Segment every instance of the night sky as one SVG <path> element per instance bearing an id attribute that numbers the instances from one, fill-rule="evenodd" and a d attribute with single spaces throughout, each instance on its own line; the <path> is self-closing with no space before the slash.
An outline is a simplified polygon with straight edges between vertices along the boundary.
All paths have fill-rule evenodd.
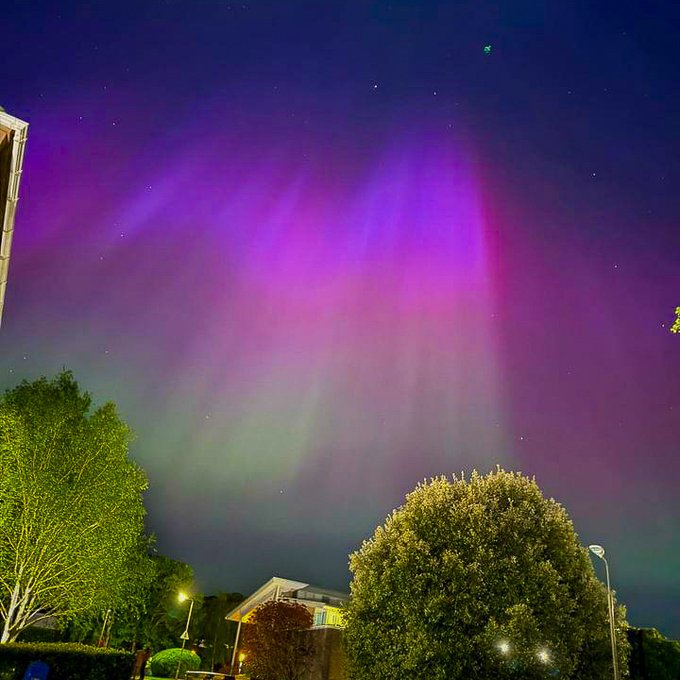
<path id="1" fill-rule="evenodd" d="M 3 1 L 0 16 L 0 105 L 31 124 L 0 345 L 0 388 L 68 366 L 97 400 L 113 399 L 138 435 L 131 454 L 149 474 L 148 520 L 161 552 L 192 564 L 203 590 L 249 591 L 275 575 L 345 590 L 348 583 L 347 557 L 417 482 L 431 475 L 502 466 L 536 476 L 541 488 L 567 506 L 583 543 L 602 543 L 609 553 L 613 581 L 634 625 L 651 625 L 680 638 L 680 338 L 667 332 L 680 299 L 680 91 L 677 86 L 680 4 L 671 2 L 351 0 L 282 1 L 152 0 L 82 3 Z"/>

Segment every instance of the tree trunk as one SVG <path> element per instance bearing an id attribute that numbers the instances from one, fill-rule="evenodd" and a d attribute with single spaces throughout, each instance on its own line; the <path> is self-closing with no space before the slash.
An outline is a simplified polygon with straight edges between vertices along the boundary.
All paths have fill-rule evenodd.
<path id="1" fill-rule="evenodd" d="M 19 580 L 17 580 L 13 589 L 10 601 L 6 611 L 6 615 L 3 627 L 2 633 L 0 636 L 0 645 L 10 641 L 12 630 L 14 626 L 14 621 L 18 605 L 20 586 Z"/>
<path id="2" fill-rule="evenodd" d="M 32 594 L 33 580 L 29 579 L 22 594 L 21 578 L 23 569 L 20 569 L 19 574 L 12 592 L 9 605 L 7 607 L 2 632 L 0 635 L 0 644 L 16 641 L 19 634 L 26 626 L 35 612 L 35 598 Z"/>

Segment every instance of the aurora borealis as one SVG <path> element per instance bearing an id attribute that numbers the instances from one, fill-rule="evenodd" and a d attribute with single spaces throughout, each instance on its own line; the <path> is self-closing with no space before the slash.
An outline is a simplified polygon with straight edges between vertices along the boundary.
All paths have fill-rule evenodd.
<path id="1" fill-rule="evenodd" d="M 0 104 L 31 124 L 2 331 L 1 386 L 68 367 L 98 399 L 114 399 L 138 435 L 131 454 L 149 474 L 149 523 L 161 551 L 193 564 L 202 588 L 249 591 L 274 574 L 342 589 L 347 583 L 346 558 L 417 482 L 432 475 L 502 466 L 534 475 L 544 491 L 566 504 L 583 542 L 606 545 L 619 597 L 629 608 L 629 621 L 680 636 L 680 514 L 676 496 L 680 473 L 680 341 L 667 330 L 680 299 L 679 142 L 674 130 L 680 103 L 672 84 L 675 63 L 672 17 L 634 2 L 621 2 L 614 17 L 602 7 L 546 7 L 538 2 L 327 2 L 154 2 L 64 6 L 10 1 L 2 20 L 13 28 L 4 50 Z"/>

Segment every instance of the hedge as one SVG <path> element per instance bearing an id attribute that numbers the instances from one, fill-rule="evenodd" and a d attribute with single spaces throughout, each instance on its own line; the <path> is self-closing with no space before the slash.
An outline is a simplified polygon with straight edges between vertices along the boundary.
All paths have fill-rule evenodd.
<path id="1" fill-rule="evenodd" d="M 178 648 L 171 648 L 159 652 L 149 659 L 149 666 L 152 676 L 163 678 L 174 678 L 181 658 L 181 665 L 179 673 L 179 677 L 184 677 L 186 670 L 199 670 L 201 661 L 199 656 L 190 650 Z"/>
<path id="2" fill-rule="evenodd" d="M 97 648 L 75 643 L 0 643 L 0 680 L 21 680 L 29 664 L 34 661 L 44 661 L 49 667 L 48 680 L 129 680 L 131 673 L 134 657 L 133 653 L 118 650 Z"/>

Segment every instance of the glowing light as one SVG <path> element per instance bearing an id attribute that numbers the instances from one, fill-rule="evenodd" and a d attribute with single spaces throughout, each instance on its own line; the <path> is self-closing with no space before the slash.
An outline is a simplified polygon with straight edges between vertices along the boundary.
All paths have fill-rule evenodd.
<path id="1" fill-rule="evenodd" d="M 550 655 L 547 649 L 540 649 L 537 653 L 538 660 L 545 664 L 546 664 L 550 662 Z"/>
<path id="2" fill-rule="evenodd" d="M 602 546 L 595 544 L 589 546 L 589 550 L 594 554 L 600 558 L 604 558 L 605 552 L 604 548 Z"/>
<path id="3" fill-rule="evenodd" d="M 497 646 L 500 652 L 505 655 L 509 654 L 511 649 L 510 643 L 506 640 L 500 640 Z"/>
<path id="4" fill-rule="evenodd" d="M 181 604 L 182 603 L 189 599 L 188 595 L 185 593 L 181 591 L 178 594 L 178 600 Z"/>

